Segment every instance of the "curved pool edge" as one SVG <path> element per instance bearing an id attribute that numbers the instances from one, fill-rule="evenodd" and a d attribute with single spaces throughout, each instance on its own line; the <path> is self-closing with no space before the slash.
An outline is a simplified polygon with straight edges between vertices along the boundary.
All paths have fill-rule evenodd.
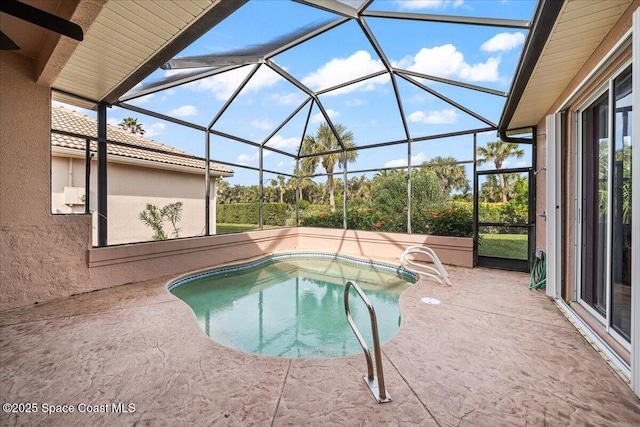
<path id="1" fill-rule="evenodd" d="M 417 283 L 420 279 L 420 275 L 407 270 L 399 266 L 393 266 L 387 263 L 369 258 L 360 258 L 349 255 L 342 255 L 337 252 L 308 251 L 291 251 L 275 252 L 257 257 L 232 263 L 223 264 L 219 266 L 196 270 L 182 274 L 174 278 L 167 282 L 166 287 L 167 291 L 172 294 L 171 290 L 194 280 L 206 277 L 213 277 L 218 275 L 250 269 L 271 261 L 286 258 L 294 258 L 315 257 L 321 259 L 337 259 L 349 263 L 387 271 L 397 274 L 412 284 Z"/>

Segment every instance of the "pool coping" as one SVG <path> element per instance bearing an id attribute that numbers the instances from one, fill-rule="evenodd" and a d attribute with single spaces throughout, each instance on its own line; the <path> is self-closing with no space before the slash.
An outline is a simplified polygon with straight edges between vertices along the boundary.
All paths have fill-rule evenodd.
<path id="1" fill-rule="evenodd" d="M 275 252 L 239 262 L 230 263 L 189 272 L 181 275 L 167 282 L 166 287 L 169 294 L 174 289 L 185 284 L 202 278 L 209 277 L 251 269 L 268 262 L 281 259 L 294 258 L 313 257 L 321 259 L 330 259 L 343 261 L 347 263 L 370 267 L 375 269 L 389 271 L 397 274 L 409 282 L 413 285 L 419 281 L 421 276 L 400 266 L 396 267 L 384 262 L 371 259 L 365 259 L 352 256 L 343 255 L 333 252 L 311 251 L 306 250 L 304 251 L 289 251 Z"/>

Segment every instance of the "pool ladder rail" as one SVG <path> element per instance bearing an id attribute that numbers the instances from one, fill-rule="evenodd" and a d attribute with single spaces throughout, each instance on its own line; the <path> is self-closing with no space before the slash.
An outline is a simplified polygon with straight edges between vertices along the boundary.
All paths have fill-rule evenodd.
<path id="1" fill-rule="evenodd" d="M 347 320 L 355 335 L 363 349 L 366 358 L 368 374 L 363 376 L 364 380 L 379 404 L 392 401 L 390 396 L 386 391 L 385 387 L 377 322 L 374 308 L 370 301 L 356 282 L 351 280 L 346 283 L 344 294 L 344 303 Z M 350 314 L 349 297 L 349 291 L 352 286 L 354 288 L 367 307 L 370 315 L 377 375 L 374 375 L 372 359 L 369 348 L 354 322 Z"/>
<path id="2" fill-rule="evenodd" d="M 409 246 L 403 253 L 400 258 L 401 262 L 401 266 L 405 269 L 418 274 L 429 276 L 441 284 L 452 285 L 449 279 L 449 276 L 439 259 L 434 250 L 426 246 L 417 246 Z M 432 262 L 434 266 L 426 265 L 422 263 L 417 263 L 407 257 L 412 254 L 418 254 L 426 256 Z M 411 266 L 420 268 L 421 270 L 413 268 Z"/>

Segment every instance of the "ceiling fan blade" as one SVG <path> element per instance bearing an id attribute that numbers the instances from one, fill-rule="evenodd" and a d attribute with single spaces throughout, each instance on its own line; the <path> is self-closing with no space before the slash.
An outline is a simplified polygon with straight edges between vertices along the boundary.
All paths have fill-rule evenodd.
<path id="1" fill-rule="evenodd" d="M 11 40 L 7 35 L 0 31 L 0 50 L 16 50 L 20 49 L 18 45 Z"/>
<path id="2" fill-rule="evenodd" d="M 3 0 L 0 4 L 0 11 L 47 29 L 79 41 L 83 41 L 83 31 L 81 27 L 74 23 L 16 0 Z"/>

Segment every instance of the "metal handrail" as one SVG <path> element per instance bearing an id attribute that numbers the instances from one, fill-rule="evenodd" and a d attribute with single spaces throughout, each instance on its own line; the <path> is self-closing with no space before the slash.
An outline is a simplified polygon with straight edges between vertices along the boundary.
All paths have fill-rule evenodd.
<path id="1" fill-rule="evenodd" d="M 379 403 L 383 403 L 391 401 L 391 397 L 387 394 L 385 387 L 377 323 L 374 307 L 356 282 L 351 280 L 346 283 L 344 294 L 344 302 L 347 319 L 350 326 L 363 349 L 367 363 L 367 375 L 363 376 L 372 393 Z M 373 371 L 373 365 L 370 350 L 351 317 L 349 303 L 349 294 L 350 286 L 354 288 L 367 307 L 370 315 L 375 357 L 377 378 Z"/>

